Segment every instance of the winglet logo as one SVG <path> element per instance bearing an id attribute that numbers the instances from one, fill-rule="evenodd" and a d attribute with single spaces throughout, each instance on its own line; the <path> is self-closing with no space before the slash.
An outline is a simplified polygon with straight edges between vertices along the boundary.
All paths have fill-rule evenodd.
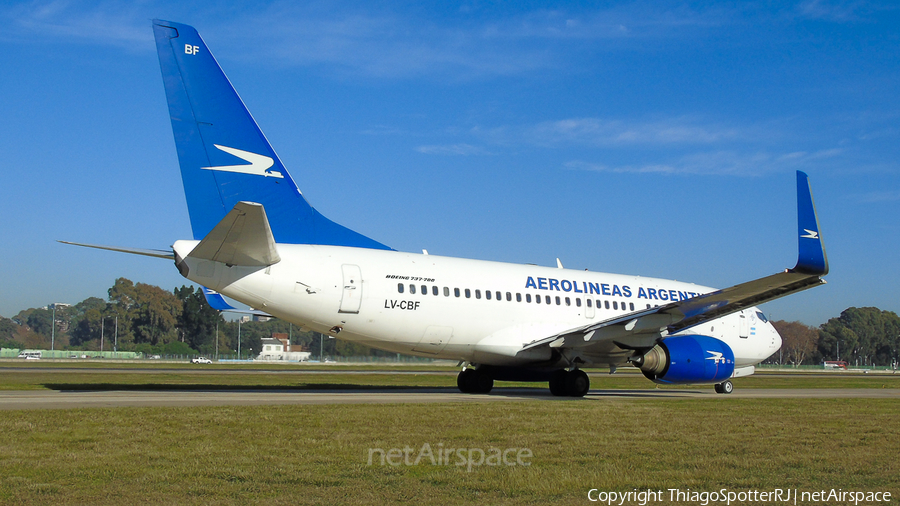
<path id="1" fill-rule="evenodd" d="M 220 145 L 214 144 L 216 148 L 248 162 L 248 165 L 215 166 L 216 167 L 201 167 L 201 169 L 219 171 L 240 173 L 268 177 L 283 178 L 284 176 L 279 171 L 267 171 L 274 164 L 274 160 L 270 157 Z"/>
<path id="2" fill-rule="evenodd" d="M 725 364 L 726 360 L 722 352 L 716 352 L 707 350 L 706 352 L 713 356 L 705 358 L 708 360 L 713 360 L 715 365 L 720 363 Z"/>
<path id="3" fill-rule="evenodd" d="M 808 234 L 799 236 L 802 238 L 816 239 L 819 239 L 818 232 L 816 231 L 811 230 L 807 229 L 803 230 Z"/>

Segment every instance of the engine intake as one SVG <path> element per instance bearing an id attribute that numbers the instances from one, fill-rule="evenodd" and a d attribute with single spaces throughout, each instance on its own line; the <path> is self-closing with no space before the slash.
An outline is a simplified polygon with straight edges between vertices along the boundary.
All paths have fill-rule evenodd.
<path id="1" fill-rule="evenodd" d="M 735 367 L 734 354 L 730 347 L 722 341 L 708 336 L 696 335 L 687 335 L 667 338 L 661 341 L 655 346 L 641 355 L 631 357 L 630 362 L 639 367 L 645 376 L 652 381 L 663 384 L 720 383 L 731 377 Z"/>

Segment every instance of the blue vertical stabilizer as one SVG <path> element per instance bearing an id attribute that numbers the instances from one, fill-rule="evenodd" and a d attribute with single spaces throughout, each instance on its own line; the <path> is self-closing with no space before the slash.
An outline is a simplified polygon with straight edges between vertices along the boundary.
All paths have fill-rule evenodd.
<path id="1" fill-rule="evenodd" d="M 191 222 L 194 239 L 203 239 L 239 201 L 263 204 L 275 240 L 280 243 L 333 245 L 381 249 L 391 249 L 384 245 L 327 219 L 309 205 L 203 41 L 195 29 L 187 25 L 154 19 L 153 27 Z"/>

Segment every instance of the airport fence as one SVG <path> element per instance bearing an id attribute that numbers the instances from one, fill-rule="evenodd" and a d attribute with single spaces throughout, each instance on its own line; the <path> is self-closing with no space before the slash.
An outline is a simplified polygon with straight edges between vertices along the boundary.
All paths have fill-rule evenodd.
<path id="1" fill-rule="evenodd" d="M 21 353 L 39 354 L 40 358 L 49 359 L 108 359 L 127 360 L 144 358 L 142 353 L 123 351 L 104 351 L 58 350 L 21 349 L 6 348 L 0 349 L 0 358 L 18 358 Z"/>

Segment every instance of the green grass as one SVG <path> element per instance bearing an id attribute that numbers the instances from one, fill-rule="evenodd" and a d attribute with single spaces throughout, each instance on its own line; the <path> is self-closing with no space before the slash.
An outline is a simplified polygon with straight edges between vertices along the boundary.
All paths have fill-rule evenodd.
<path id="1" fill-rule="evenodd" d="M 694 490 L 796 488 L 801 489 L 885 490 L 900 493 L 897 480 L 900 445 L 896 427 L 900 404 L 890 400 L 722 399 L 709 400 L 625 400 L 443 404 L 91 409 L 0 412 L 0 503 L 13 504 L 381 504 L 397 502 L 415 504 L 585 504 L 589 488 L 623 492 L 638 489 L 690 488 Z M 447 448 L 529 448 L 533 454 L 530 467 L 474 467 L 471 473 L 456 465 L 367 465 L 369 448 L 419 448 L 426 443 Z"/>
<path id="2" fill-rule="evenodd" d="M 588 489 L 624 492 L 640 489 L 734 490 L 788 488 L 800 489 L 889 490 L 898 496 L 900 402 L 883 399 L 737 399 L 657 400 L 608 397 L 594 399 L 447 404 L 265 406 L 261 407 L 146 408 L 0 411 L 0 504 L 379 504 L 400 502 L 414 504 L 585 504 Z M 339 374 L 314 374 L 311 370 L 252 365 L 202 367 L 159 365 L 143 371 L 106 363 L 107 368 L 61 366 L 48 362 L 36 367 L 0 367 L 0 390 L 72 389 L 161 390 L 272 389 L 296 390 L 455 387 L 455 368 L 404 366 L 389 369 L 410 374 L 381 373 L 386 367 L 343 368 Z M 456 465 L 367 465 L 369 448 L 419 448 L 426 443 L 435 448 L 528 448 L 533 454 L 530 466 L 473 467 L 472 473 Z M 734 380 L 737 388 L 900 388 L 900 375 L 766 373 Z M 656 386 L 634 372 L 611 375 L 593 372 L 593 389 L 652 389 Z M 521 385 L 545 388 L 542 384 L 497 383 L 501 386 Z"/>

